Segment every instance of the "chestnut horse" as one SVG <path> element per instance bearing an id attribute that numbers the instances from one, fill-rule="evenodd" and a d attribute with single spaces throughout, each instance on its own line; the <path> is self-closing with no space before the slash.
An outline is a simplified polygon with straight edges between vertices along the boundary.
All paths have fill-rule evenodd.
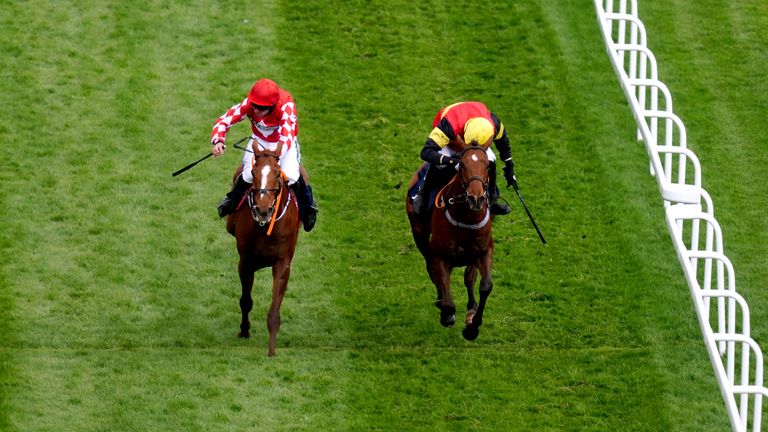
<path id="1" fill-rule="evenodd" d="M 251 294 L 255 271 L 267 267 L 271 267 L 273 280 L 272 293 L 272 300 L 267 317 L 267 324 L 269 335 L 268 356 L 275 356 L 276 337 L 280 326 L 280 307 L 286 291 L 299 231 L 299 220 L 296 200 L 278 163 L 280 147 L 275 151 L 254 151 L 252 170 L 254 183 L 247 193 L 239 208 L 227 217 L 227 231 L 235 237 L 238 252 L 240 257 L 238 268 L 242 291 L 239 303 L 242 315 L 238 337 L 245 338 L 250 337 L 250 323 L 248 315 L 252 308 L 253 302 Z M 240 167 L 235 174 L 235 179 L 243 168 Z"/>
<path id="2" fill-rule="evenodd" d="M 468 147 L 461 153 L 458 173 L 438 194 L 429 221 L 414 213 L 410 196 L 406 200 L 406 208 L 414 240 L 426 263 L 427 272 L 437 291 L 436 305 L 440 310 L 440 323 L 446 327 L 454 325 L 456 309 L 451 296 L 450 278 L 453 268 L 465 266 L 464 279 L 468 297 L 466 321 L 462 334 L 466 340 L 474 340 L 478 336 L 486 301 L 492 289 L 492 262 L 493 258 L 492 217 L 489 210 L 488 188 L 489 162 L 485 147 L 473 145 Z M 479 288 L 480 302 L 475 301 L 474 286 L 479 271 L 481 278 Z M 409 190 L 417 183 L 418 173 L 409 182 Z"/>

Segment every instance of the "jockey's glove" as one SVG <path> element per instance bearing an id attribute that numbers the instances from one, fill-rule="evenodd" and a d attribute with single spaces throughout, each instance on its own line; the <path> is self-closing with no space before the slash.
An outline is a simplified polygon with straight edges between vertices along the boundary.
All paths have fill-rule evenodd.
<path id="1" fill-rule="evenodd" d="M 458 157 L 441 155 L 440 161 L 441 165 L 455 167 L 460 163 L 460 159 Z"/>
<path id="2" fill-rule="evenodd" d="M 512 186 L 516 189 L 518 188 L 518 184 L 514 169 L 514 164 L 511 160 L 507 160 L 503 169 L 505 179 L 507 183 L 507 187 Z"/>

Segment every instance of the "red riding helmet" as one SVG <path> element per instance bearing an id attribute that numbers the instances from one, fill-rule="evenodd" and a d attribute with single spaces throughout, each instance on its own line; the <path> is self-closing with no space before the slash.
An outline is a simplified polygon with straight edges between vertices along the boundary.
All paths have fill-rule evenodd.
<path id="1" fill-rule="evenodd" d="M 248 95 L 248 99 L 249 103 L 261 106 L 273 106 L 277 104 L 279 96 L 279 88 L 276 83 L 269 79 L 262 78 L 254 84 Z"/>

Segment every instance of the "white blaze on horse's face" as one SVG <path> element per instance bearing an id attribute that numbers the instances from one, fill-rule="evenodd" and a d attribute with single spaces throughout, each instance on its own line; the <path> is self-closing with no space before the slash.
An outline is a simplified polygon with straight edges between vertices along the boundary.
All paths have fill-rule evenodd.
<path id="1" fill-rule="evenodd" d="M 269 165 L 265 165 L 261 170 L 261 184 L 260 188 L 263 190 L 267 188 L 267 182 L 269 175 L 271 171 L 271 167 Z"/>
<path id="2" fill-rule="evenodd" d="M 272 167 L 268 165 L 263 165 L 258 171 L 254 170 L 254 187 L 257 193 L 254 197 L 254 201 L 251 206 L 251 210 L 254 220 L 261 226 L 265 226 L 270 220 L 274 212 L 274 206 L 275 202 L 271 198 L 269 192 L 271 192 L 268 185 L 268 181 L 272 171 Z M 258 183 L 258 189 L 256 187 Z"/>
<path id="3" fill-rule="evenodd" d="M 478 159 L 477 155 L 473 154 L 471 156 L 472 161 L 473 161 L 477 162 L 478 160 Z"/>

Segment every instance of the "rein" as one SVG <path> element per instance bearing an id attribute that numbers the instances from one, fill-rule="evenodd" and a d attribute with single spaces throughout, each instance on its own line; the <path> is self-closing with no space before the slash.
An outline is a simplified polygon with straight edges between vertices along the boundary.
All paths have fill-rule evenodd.
<path id="1" fill-rule="evenodd" d="M 443 194 L 448 187 L 456 181 L 458 175 L 454 175 L 454 177 L 436 194 L 434 204 L 436 208 L 444 208 L 446 201 L 442 199 Z M 455 197 L 452 197 L 447 200 L 450 204 L 454 204 Z"/>
<path id="2" fill-rule="evenodd" d="M 450 204 L 457 204 L 466 202 L 468 195 L 466 191 L 467 185 L 473 181 L 479 181 L 483 183 L 484 193 L 487 197 L 487 185 L 480 177 L 476 176 L 471 177 L 468 182 L 462 184 L 463 193 L 453 196 L 444 201 L 443 194 L 448 187 L 455 182 L 459 175 L 455 175 L 449 183 L 444 186 L 436 195 L 434 203 L 435 208 L 444 208 L 446 200 L 449 205 Z"/>
<path id="3" fill-rule="evenodd" d="M 275 222 L 281 220 L 285 214 L 291 201 L 292 195 L 289 191 L 288 193 L 288 198 L 285 200 L 285 204 L 279 216 L 275 216 L 278 214 L 276 212 L 274 213 L 267 232 L 268 237 L 271 233 Z M 278 198 L 278 203 L 284 191 L 284 188 L 281 188 L 280 196 Z"/>

